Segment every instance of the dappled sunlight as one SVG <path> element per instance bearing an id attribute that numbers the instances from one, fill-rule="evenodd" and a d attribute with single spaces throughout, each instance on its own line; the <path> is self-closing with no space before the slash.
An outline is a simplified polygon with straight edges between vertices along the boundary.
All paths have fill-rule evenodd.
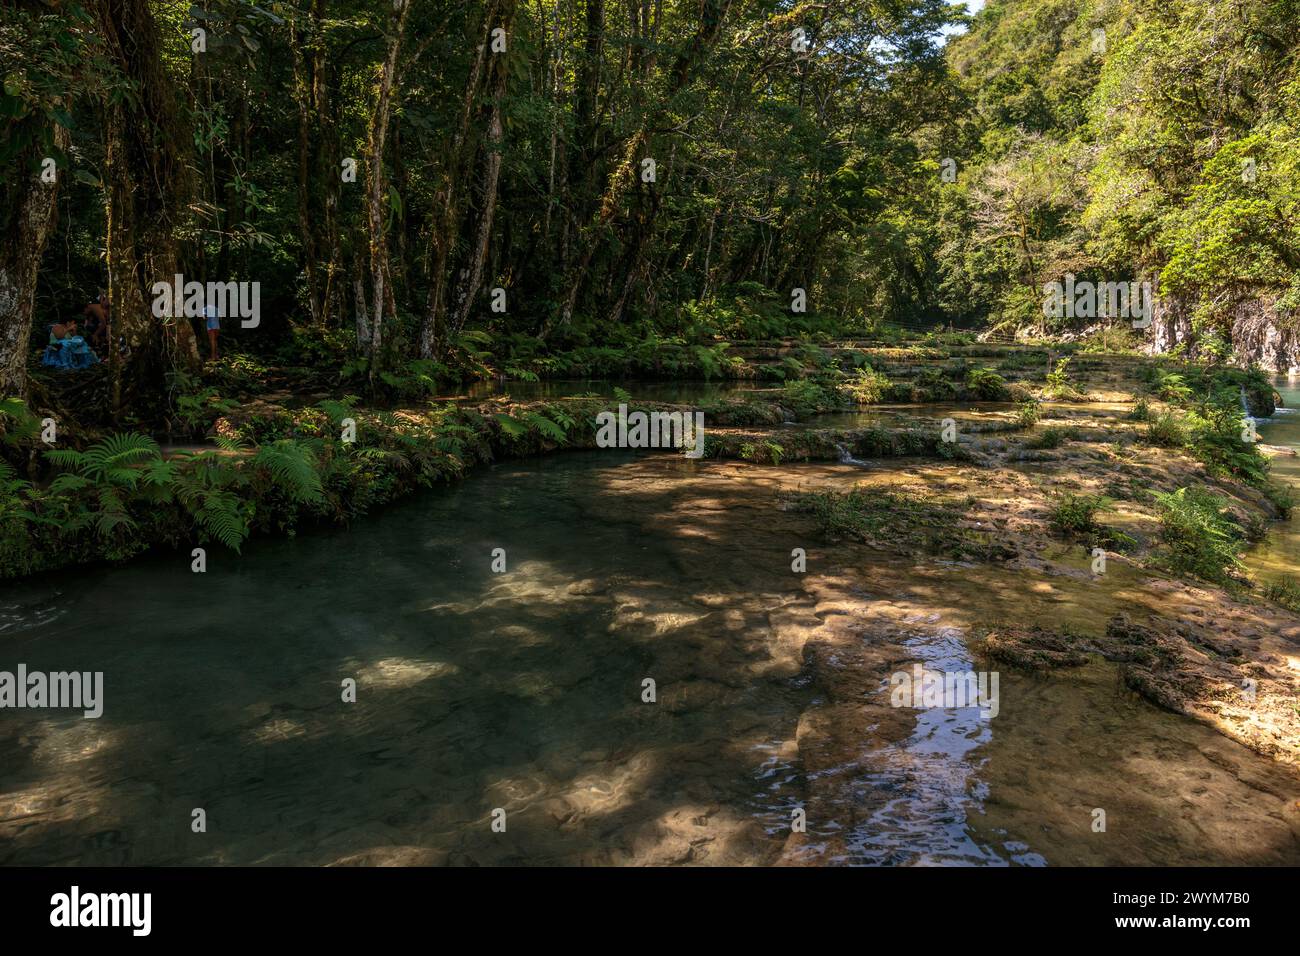
<path id="1" fill-rule="evenodd" d="M 1084 836 L 1040 842 L 1035 803 L 1006 796 L 1017 776 L 1079 761 L 1077 741 L 1044 733 L 1071 699 L 1058 685 L 1016 716 L 972 723 L 966 711 L 925 713 L 889 706 L 889 672 L 932 657 L 968 668 L 964 645 L 978 625 L 1041 617 L 1099 634 L 1116 606 L 1147 602 L 1198 612 L 1201 598 L 1163 589 L 1116 563 L 1101 581 L 1087 572 L 1086 551 L 1057 548 L 1018 568 L 824 541 L 807 515 L 782 507 L 783 490 L 949 483 L 953 467 L 908 461 L 890 473 L 823 465 L 771 467 L 580 453 L 542 465 L 513 465 L 386 514 L 349 534 L 352 559 L 345 575 L 316 550 L 272 542 L 249 550 L 245 575 L 211 579 L 212 605 L 195 608 L 186 589 L 156 597 L 150 619 L 183 621 L 184 642 L 133 638 L 134 667 L 149 679 L 119 690 L 99 728 L 41 729 L 11 796 L 14 811 L 45 820 L 39 841 L 18 830 L 15 860 L 41 862 L 44 846 L 77 846 L 80 860 L 116 859 L 116 848 L 93 849 L 94 825 L 81 815 L 49 816 L 49 789 L 70 786 L 53 770 L 52 755 L 95 771 L 78 781 L 77 802 L 116 801 L 121 829 L 142 861 L 368 865 L 423 863 L 1061 862 L 1087 858 Z M 259 636 L 284 603 L 276 584 L 301 553 L 300 619 L 272 645 Z M 122 748 L 119 728 L 157 719 L 156 696 L 184 694 L 202 719 L 170 717 Z M 201 846 L 186 840 L 187 814 L 199 794 L 223 823 Z M 1221 794 L 1245 806 L 1246 820 L 1275 811 L 1275 801 L 1227 782 Z M 115 649 L 96 634 L 73 632 L 64 638 L 90 663 Z M 1089 755 L 1088 778 L 1114 783 L 1111 751 Z M 1153 707 L 1135 701 L 1123 732 L 1140 740 Z M 145 782 L 175 771 L 188 782 L 176 795 L 153 792 Z M 127 606 L 151 578 L 126 574 L 117 587 Z M 1127 862 L 1157 859 L 1161 843 L 1134 849 Z M 808 834 L 791 834 L 791 812 L 807 810 Z M 1078 797 L 1060 794 L 1061 833 Z M 356 703 L 341 701 L 341 680 L 356 679 Z M 807 571 L 792 570 L 791 549 L 806 549 Z M 1004 685 L 1004 709 L 1029 685 Z M 505 548 L 506 572 L 490 569 L 496 547 Z M 506 832 L 490 829 L 496 808 L 506 811 Z M 1220 748 L 1237 746 L 1192 724 Z M 1243 852 L 1267 858 L 1262 839 Z"/>
<path id="2" fill-rule="evenodd" d="M 308 731 L 302 723 L 287 719 L 281 718 L 269 721 L 251 732 L 252 742 L 261 745 L 269 745 L 305 735 Z"/>
<path id="3" fill-rule="evenodd" d="M 392 689 L 409 687 L 423 681 L 456 673 L 459 669 L 456 665 L 445 662 L 399 658 L 388 658 L 368 663 L 355 671 L 358 685 L 370 689 Z M 351 675 L 354 671 L 345 664 L 340 672 Z"/>
<path id="4" fill-rule="evenodd" d="M 32 757 L 35 763 L 45 765 L 77 764 L 104 755 L 107 750 L 124 745 L 122 731 L 106 726 L 102 719 L 76 719 L 61 721 L 43 720 L 29 730 L 29 737 L 37 741 Z"/>

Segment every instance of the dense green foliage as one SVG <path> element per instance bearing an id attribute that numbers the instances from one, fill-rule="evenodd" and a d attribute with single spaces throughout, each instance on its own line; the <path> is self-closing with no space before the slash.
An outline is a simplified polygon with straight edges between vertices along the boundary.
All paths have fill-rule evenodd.
<path id="1" fill-rule="evenodd" d="M 774 387 L 766 399 L 709 406 L 710 422 L 750 426 L 879 403 L 1018 402 L 1013 426 L 1034 430 L 1046 401 L 1079 401 L 1089 353 L 1136 350 L 1150 332 L 1043 315 L 1043 284 L 1063 279 L 1154 282 L 1164 311 L 1192 329 L 1191 348 L 1152 371 L 1139 417 L 1147 442 L 1192 453 L 1212 475 L 1256 485 L 1286 508 L 1245 428 L 1242 407 L 1268 415 L 1273 392 L 1261 371 L 1232 367 L 1234 322 L 1249 305 L 1284 325 L 1300 304 L 1300 0 L 992 0 L 972 19 L 940 0 L 833 0 L 829 3 L 444 0 L 13 0 L 0 19 L 0 451 L 0 571 L 33 570 L 46 558 L 126 557 L 150 543 L 216 540 L 235 549 L 256 530 L 292 530 L 301 519 L 340 520 L 497 455 L 582 443 L 591 424 L 579 402 L 469 410 L 435 402 L 453 384 L 498 378 L 751 378 Z M 707 453 L 770 464 L 843 452 L 964 458 L 970 451 L 922 433 L 875 429 L 846 438 L 710 436 Z M 210 361 L 200 320 L 157 314 L 154 285 L 179 275 L 202 282 L 257 283 L 261 316 L 247 327 L 227 315 L 220 359 Z M 38 366 L 51 323 L 75 317 L 104 288 L 114 321 L 104 365 L 73 375 Z M 1062 502 L 1053 519 L 1064 533 L 1097 535 L 1095 508 L 1082 499 Z M 1081 434 L 1053 424 L 1023 435 L 1043 459 Z M 57 418 L 64 437 L 52 448 L 33 437 L 42 416 Z M 998 331 L 1033 335 L 1035 349 L 1003 349 Z M 346 420 L 357 422 L 363 441 L 339 440 Z M 1166 504 L 1172 516 L 1202 513 L 1183 501 Z"/>
<path id="2" fill-rule="evenodd" d="M 944 141 L 962 174 L 936 201 L 933 233 L 924 245 L 937 250 L 933 267 L 945 311 L 995 317 L 1015 325 L 1042 324 L 1041 285 L 1070 273 L 1096 281 L 1145 280 L 1158 282 L 1160 296 L 1185 301 L 1209 347 L 1215 335 L 1224 346 L 1237 304 L 1257 299 L 1277 304 L 1276 315 L 1286 318 L 1300 305 L 1300 82 L 1295 53 L 1300 40 L 1300 5 L 1293 0 L 1242 0 L 1230 4 L 1196 0 L 990 0 L 968 34 L 952 42 L 949 58 L 972 108 L 955 121 Z"/>
<path id="3" fill-rule="evenodd" d="M 855 333 L 891 319 L 1045 325 L 1041 286 L 1068 274 L 1097 281 L 1149 280 L 1195 322 L 1204 354 L 1227 354 L 1231 320 L 1241 302 L 1263 302 L 1282 321 L 1300 298 L 1300 82 L 1294 55 L 1300 35 L 1297 0 L 1242 0 L 1205 14 L 1205 0 L 993 0 L 945 46 L 940 30 L 962 16 L 939 0 L 852 0 L 793 6 L 718 0 L 625 7 L 603 0 L 359 3 L 132 0 L 120 9 L 155 31 L 157 56 L 143 65 L 98 27 L 113 11 L 100 0 L 51 4 L 25 0 L 0 28 L 5 74 L 0 103 L 0 162 L 33 181 L 46 155 L 59 165 L 60 212 L 39 279 L 33 329 L 78 311 L 93 291 L 121 277 L 102 272 L 107 216 L 125 201 L 114 184 L 160 195 L 127 211 L 124 249 L 145 248 L 144 302 L 160 261 L 200 280 L 261 282 L 263 321 L 255 330 L 223 329 L 232 346 L 284 363 L 338 368 L 358 386 L 407 395 L 422 382 L 481 375 L 721 375 L 735 360 L 726 343 Z M 117 181 L 112 152 L 146 148 L 166 158 Z M 166 243 L 148 232 L 145 214 L 168 223 Z M 115 306 L 140 302 L 114 288 Z"/>
<path id="4" fill-rule="evenodd" d="M 1170 493 L 1155 493 L 1162 524 L 1162 540 L 1166 547 L 1165 561 L 1173 570 L 1194 574 L 1208 580 L 1223 583 L 1244 571 L 1239 556 L 1245 544 L 1245 537 L 1240 529 L 1225 512 L 1225 501 L 1202 488 L 1187 487 Z"/>

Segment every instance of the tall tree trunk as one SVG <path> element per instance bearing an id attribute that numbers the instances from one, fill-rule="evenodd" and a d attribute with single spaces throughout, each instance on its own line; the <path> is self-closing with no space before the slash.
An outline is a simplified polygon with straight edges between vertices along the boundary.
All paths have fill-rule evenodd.
<path id="1" fill-rule="evenodd" d="M 666 90 L 657 107 L 647 113 L 636 133 L 629 138 L 621 160 L 611 174 L 596 214 L 579 236 L 580 249 L 566 276 L 559 314 L 548 317 L 540 335 L 546 339 L 557 325 L 568 325 L 583 284 L 587 279 L 593 257 L 635 181 L 638 161 L 650 138 L 650 131 L 661 124 L 676 97 L 692 80 L 694 71 L 703 57 L 717 40 L 732 0 L 702 0 L 700 23 L 686 48 L 678 54 L 670 72 Z"/>
<path id="2" fill-rule="evenodd" d="M 289 41 L 293 69 L 294 97 L 297 109 L 297 215 L 299 238 L 302 249 L 302 265 L 307 287 L 307 300 L 312 323 L 318 326 L 323 324 L 323 298 L 319 288 L 317 250 L 313 217 L 313 193 L 312 172 L 314 167 L 313 138 L 313 81 L 308 69 L 307 46 L 311 43 L 319 43 L 319 38 L 313 33 L 309 34 L 296 20 L 291 21 Z M 322 118 L 316 116 L 315 123 L 319 123 Z M 313 22 L 311 30 L 318 25 Z"/>
<path id="3" fill-rule="evenodd" d="M 180 122 L 172 79 L 166 74 L 157 28 L 147 0 L 94 0 L 89 6 L 96 18 L 108 60 L 132 86 L 134 96 L 117 98 L 106 106 L 106 208 L 111 336 L 112 402 L 114 414 L 121 419 L 138 398 L 159 396 L 167 366 L 193 372 L 199 365 L 199 355 L 191 323 L 182 315 L 159 321 L 153 316 L 151 288 L 155 282 L 170 282 L 180 266 L 176 232 L 192 189 L 184 145 L 192 141 L 191 131 Z"/>
<path id="4" fill-rule="evenodd" d="M 38 274 L 43 252 L 55 219 L 57 184 L 43 182 L 33 160 L 43 159 L 33 148 L 14 165 L 22 173 L 0 186 L 0 198 L 5 204 L 0 210 L 0 397 L 24 397 L 27 389 L 27 366 Z M 70 141 L 69 133 L 62 125 L 52 124 L 53 143 L 60 152 L 66 151 Z"/>
<path id="5" fill-rule="evenodd" d="M 495 56 L 490 74 L 492 104 L 490 108 L 484 145 L 483 182 L 477 227 L 472 242 L 467 266 L 459 273 L 447 334 L 443 341 L 453 341 L 464 327 L 482 283 L 483 272 L 492 232 L 492 225 L 497 202 L 502 159 L 503 132 L 502 101 L 507 85 L 508 71 L 504 56 Z M 509 33 L 515 10 L 515 0 L 505 0 L 501 15 L 501 26 Z"/>
<path id="6" fill-rule="evenodd" d="M 385 148 L 390 118 L 393 90 L 397 81 L 397 63 L 403 40 L 411 0 L 394 0 L 395 14 L 391 20 L 386 53 L 381 69 L 375 106 L 370 123 L 367 164 L 367 214 L 369 245 L 369 264 L 373 295 L 373 313 L 370 324 L 370 383 L 374 385 L 383 344 L 385 308 L 393 299 L 389 281 L 389 259 L 384 214 L 386 203 Z"/>
<path id="7" fill-rule="evenodd" d="M 459 229 L 463 202 L 460 189 L 463 170 L 473 153 L 469 148 L 471 123 L 479 95 L 488 55 L 491 33 L 497 16 L 498 0 L 489 0 L 478 34 L 481 39 L 464 88 L 459 121 L 443 169 L 440 186 L 434 198 L 430 225 L 429 292 L 420 331 L 419 356 L 427 360 L 441 356 L 450 344 L 447 335 L 447 275 Z"/>

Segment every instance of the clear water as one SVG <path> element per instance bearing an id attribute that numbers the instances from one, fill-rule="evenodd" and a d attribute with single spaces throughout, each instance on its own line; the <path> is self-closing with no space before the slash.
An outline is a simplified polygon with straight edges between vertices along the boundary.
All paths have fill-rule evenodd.
<path id="1" fill-rule="evenodd" d="M 1296 509 L 1289 520 L 1274 527 L 1266 539 L 1247 556 L 1247 565 L 1260 582 L 1269 582 L 1286 577 L 1300 577 L 1300 509 Z M 1257 427 L 1261 442 L 1300 450 L 1300 377 L 1278 376 L 1273 384 L 1285 404 L 1278 407 L 1274 415 L 1267 419 L 1258 420 Z M 1292 484 L 1300 494 L 1300 457 L 1282 455 L 1272 458 L 1271 473 L 1276 479 Z"/>
<path id="2" fill-rule="evenodd" d="M 989 721 L 970 709 L 911 711 L 888 707 L 887 674 L 921 660 L 944 670 L 973 666 L 964 638 L 978 622 L 1042 620 L 1100 629 L 1114 609 L 1140 597 L 1138 584 L 1117 572 L 1101 584 L 904 560 L 855 547 L 824 548 L 811 536 L 808 517 L 780 509 L 776 492 L 789 487 L 851 487 L 862 470 L 838 465 L 769 468 L 607 452 L 581 452 L 487 469 L 459 484 L 410 499 L 347 529 L 250 542 L 241 557 L 211 548 L 207 573 L 191 573 L 189 552 L 152 555 L 116 569 L 80 570 L 0 589 L 0 669 L 104 671 L 105 716 L 89 721 L 65 711 L 0 711 L 0 864 L 651 863 L 1084 864 L 1299 863 L 1293 775 L 1205 727 L 1149 706 L 1118 688 L 1113 670 L 1098 664 L 1064 680 L 1002 674 L 1001 714 Z M 808 574 L 790 572 L 791 547 L 809 548 Z M 1091 811 L 1107 808 L 1109 831 L 1093 833 Z M 506 573 L 492 573 L 492 549 L 506 549 Z M 807 812 L 807 833 L 791 833 L 794 809 Z M 340 700 L 345 678 L 358 682 L 356 703 Z M 193 809 L 206 811 L 207 832 L 191 832 Z M 495 808 L 506 811 L 506 832 L 490 829 Z M 656 702 L 643 702 L 645 679 L 656 681 Z"/>
<path id="3" fill-rule="evenodd" d="M 763 386 L 752 382 L 730 381 L 674 381 L 620 382 L 605 380 L 545 380 L 533 382 L 515 381 L 493 380 L 475 382 L 461 393 L 439 396 L 439 400 L 479 400 L 506 395 L 520 402 L 590 395 L 602 397 L 614 397 L 616 388 L 621 388 L 638 400 L 649 401 L 697 403 L 732 396 Z"/>

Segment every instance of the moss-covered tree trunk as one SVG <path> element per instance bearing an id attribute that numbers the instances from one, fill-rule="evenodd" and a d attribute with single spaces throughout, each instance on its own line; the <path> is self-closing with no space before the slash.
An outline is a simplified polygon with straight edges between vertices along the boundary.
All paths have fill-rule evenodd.
<path id="1" fill-rule="evenodd" d="M 105 134 L 106 243 L 111 311 L 112 406 L 119 419 L 162 395 L 167 368 L 195 371 L 200 361 L 193 329 L 185 317 L 158 318 L 153 315 L 152 284 L 172 281 L 180 262 L 177 233 L 190 194 L 191 176 L 187 163 L 193 134 L 180 123 L 173 80 L 165 74 L 158 31 L 147 0 L 98 0 L 89 6 L 95 13 L 108 60 L 133 95 L 110 96 L 106 109 Z"/>
<path id="2" fill-rule="evenodd" d="M 478 34 L 481 39 L 464 85 L 457 128 L 453 135 L 443 163 L 440 184 L 434 198 L 430 227 L 429 290 L 420 333 L 419 356 L 426 359 L 443 356 L 450 344 L 448 312 L 448 276 L 459 231 L 464 203 L 460 185 L 473 155 L 470 134 L 475 105 L 479 99 L 489 53 L 490 35 L 497 16 L 497 0 L 489 0 Z"/>
<path id="3" fill-rule="evenodd" d="M 40 151 L 33 147 L 14 164 L 17 173 L 0 186 L 0 396 L 25 396 L 27 387 L 27 366 L 37 280 L 42 255 L 55 219 L 58 176 L 66 174 L 66 170 L 56 172 L 53 182 L 43 182 Z M 61 125 L 53 124 L 53 143 L 60 152 L 65 151 L 69 143 L 68 132 Z"/>
<path id="4" fill-rule="evenodd" d="M 370 354 L 370 382 L 374 384 L 382 357 L 386 309 L 392 311 L 394 298 L 391 286 L 387 230 L 384 213 L 387 195 L 387 178 L 385 172 L 385 151 L 394 91 L 397 81 L 397 68 L 410 6 L 410 0 L 394 0 L 394 12 L 388 37 L 385 57 L 381 65 L 374 109 L 371 116 L 367 150 L 367 215 L 370 277 L 373 293 L 369 348 Z"/>

